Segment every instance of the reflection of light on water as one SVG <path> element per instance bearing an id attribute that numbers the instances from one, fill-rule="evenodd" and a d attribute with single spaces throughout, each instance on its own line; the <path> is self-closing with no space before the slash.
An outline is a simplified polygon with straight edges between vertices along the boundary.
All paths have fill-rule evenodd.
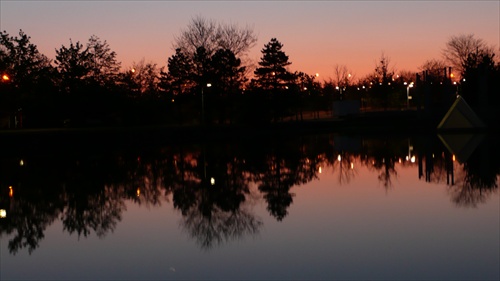
<path id="1" fill-rule="evenodd" d="M 139 197 L 141 192 L 139 187 L 138 189 L 137 187 L 137 192 L 136 190 L 137 197 Z"/>
<path id="2" fill-rule="evenodd" d="M 9 197 L 13 197 L 13 190 L 12 186 L 9 186 Z"/>
<path id="3" fill-rule="evenodd" d="M 350 164 L 350 168 L 353 169 L 354 169 L 354 164 L 352 161 Z"/>
<path id="4" fill-rule="evenodd" d="M 0 218 L 6 218 L 6 216 L 7 214 L 5 209 L 0 209 Z"/>

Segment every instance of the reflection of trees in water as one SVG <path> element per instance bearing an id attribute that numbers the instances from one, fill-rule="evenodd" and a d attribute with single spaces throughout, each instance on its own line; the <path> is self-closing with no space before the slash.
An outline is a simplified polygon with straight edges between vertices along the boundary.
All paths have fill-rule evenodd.
<path id="1" fill-rule="evenodd" d="M 122 194 L 113 191 L 113 190 L 105 189 L 94 194 L 72 194 L 68 196 L 66 205 L 61 218 L 65 230 L 71 234 L 76 232 L 79 236 L 83 235 L 85 237 L 89 235 L 92 229 L 98 237 L 104 237 L 110 231 L 114 231 L 117 224 L 121 219 L 121 212 L 125 209 L 125 205 Z"/>
<path id="2" fill-rule="evenodd" d="M 463 184 L 454 185 L 449 187 L 449 192 L 451 196 L 452 201 L 458 206 L 465 207 L 477 207 L 478 204 L 485 203 L 492 193 L 497 192 L 497 190 L 491 189 L 476 188 L 476 186 L 471 185 L 464 182 Z"/>
<path id="3" fill-rule="evenodd" d="M 348 184 L 356 177 L 357 173 L 354 166 L 357 161 L 358 156 L 354 154 L 347 153 L 341 150 L 336 157 L 332 157 L 330 161 L 330 165 L 332 166 L 334 173 L 337 173 L 338 177 L 338 183 L 342 185 L 343 184 Z"/>
<path id="4" fill-rule="evenodd" d="M 59 206 L 47 201 L 34 203 L 29 200 L 13 200 L 9 209 L 8 217 L 3 219 L 0 221 L 1 229 L 0 234 L 4 233 L 9 234 L 15 232 L 14 237 L 8 242 L 9 253 L 16 254 L 20 249 L 27 248 L 30 254 L 38 247 L 41 240 L 45 237 L 44 234 L 45 229 L 53 223 L 57 219 L 59 212 Z"/>
<path id="5" fill-rule="evenodd" d="M 494 193 L 498 192 L 498 179 L 500 172 L 500 166 L 498 162 L 498 152 L 497 143 L 490 138 L 485 141 L 483 145 L 477 148 L 467 160 L 463 163 L 461 172 L 459 171 L 458 179 L 455 185 L 449 187 L 449 191 L 453 201 L 457 206 L 470 207 L 477 207 L 478 204 L 485 203 L 488 198 Z"/>
<path id="6" fill-rule="evenodd" d="M 378 172 L 378 179 L 385 189 L 388 189 L 392 187 L 392 178 L 397 177 L 396 164 L 401 156 L 405 157 L 407 156 L 408 144 L 407 139 L 399 139 L 395 138 L 391 139 L 387 138 L 382 138 L 369 141 L 365 141 L 365 154 L 370 156 L 365 158 L 364 158 L 362 162 L 369 170 Z"/>
<path id="7" fill-rule="evenodd" d="M 30 254 L 37 248 L 44 237 L 44 231 L 49 226 L 57 219 L 64 205 L 61 199 L 61 190 L 58 179 L 59 174 L 47 172 L 42 168 L 38 170 L 38 166 L 51 165 L 56 164 L 54 160 L 50 158 L 46 159 L 31 159 L 21 166 L 19 164 L 20 158 L 0 158 L 0 209 L 6 209 L 7 214 L 6 218 L 0 218 L 0 237 L 4 234 L 14 234 L 8 245 L 10 253 L 15 254 L 22 249 L 27 249 Z M 12 197 L 9 193 L 8 185 L 12 187 L 13 192 Z"/>
<path id="8" fill-rule="evenodd" d="M 264 139 L 250 143 L 206 143 L 202 145 L 170 145 L 147 148 L 137 147 L 124 151 L 116 150 L 70 155 L 63 153 L 49 157 L 45 155 L 26 155 L 25 160 L 28 165 L 21 167 L 0 162 L 0 178 L 23 188 L 18 190 L 13 198 L 0 196 L 0 204 L 8 206 L 9 214 L 7 218 L 0 220 L 0 234 L 16 233 L 9 243 L 9 248 L 12 254 L 26 247 L 30 252 L 37 248 L 44 235 L 44 230 L 58 218 L 62 220 L 65 231 L 85 237 L 94 232 L 99 238 L 114 230 L 121 219 L 127 199 L 142 206 L 158 206 L 171 195 L 173 206 L 182 213 L 182 226 L 204 250 L 249 235 L 256 235 L 263 223 L 249 211 L 257 198 L 266 200 L 268 213 L 280 222 L 286 217 L 293 202 L 292 189 L 318 178 L 321 169 L 331 168 L 339 177 L 339 184 L 348 183 L 358 175 L 353 167 L 361 165 L 378 174 L 383 187 L 390 188 L 399 168 L 416 164 L 404 159 L 410 153 L 408 139 L 386 137 L 358 140 L 356 145 L 363 143 L 356 149 L 349 149 L 349 145 L 333 143 L 331 135 L 294 137 L 286 139 Z M 451 155 L 441 147 L 432 147 L 431 154 L 425 145 L 415 144 L 415 155 L 423 155 L 418 158 L 419 176 L 423 175 L 425 163 L 426 181 L 441 183 L 453 175 L 449 190 L 453 201 L 460 206 L 475 206 L 487 200 L 498 188 L 499 165 L 497 160 L 498 152 L 495 141 L 490 141 L 488 145 L 473 153 L 463 166 L 451 160 Z M 258 186 L 254 193 L 250 193 L 250 185 Z"/>
<path id="9" fill-rule="evenodd" d="M 125 180 L 119 184 L 120 188 L 127 192 L 127 195 L 123 198 L 127 198 L 137 204 L 149 206 L 161 206 L 161 201 L 167 199 L 167 190 L 163 188 L 170 181 L 169 176 L 172 171 L 168 168 L 169 162 L 167 159 L 163 160 L 150 159 L 144 159 L 141 157 L 137 157 L 136 164 L 132 169 L 127 172 Z M 118 186 L 114 186 L 116 190 Z"/>
<path id="10" fill-rule="evenodd" d="M 242 208 L 249 191 L 250 176 L 243 168 L 244 161 L 234 157 L 234 153 L 226 146 L 217 147 L 212 145 L 204 145 L 195 153 L 185 155 L 182 150 L 175 162 L 177 178 L 171 187 L 174 207 L 179 209 L 183 216 L 182 225 L 189 235 L 197 241 L 201 248 L 207 249 L 246 235 L 257 235 L 262 222 L 251 213 Z"/>
<path id="11" fill-rule="evenodd" d="M 61 217 L 64 230 L 71 234 L 75 233 L 79 236 L 87 237 L 93 230 L 98 237 L 103 237 L 110 231 L 114 230 L 117 224 L 121 219 L 121 214 L 125 208 L 125 194 L 123 189 L 115 188 L 112 186 L 118 186 L 125 176 L 121 170 L 121 166 L 116 163 L 120 160 L 107 154 L 101 155 L 97 154 L 93 154 L 88 157 L 78 156 L 77 161 L 70 161 L 75 164 L 68 165 L 65 173 L 63 198 L 64 208 Z"/>
<path id="12" fill-rule="evenodd" d="M 395 163 L 394 159 L 388 158 L 382 158 L 381 161 L 375 161 L 374 168 L 380 171 L 380 173 L 378 177 L 379 180 L 386 189 L 390 188 L 392 185 L 392 177 L 397 177 L 397 172 L 395 168 Z"/>
<path id="13" fill-rule="evenodd" d="M 490 179 L 484 180 L 486 179 L 480 177 L 476 174 L 471 173 L 465 169 L 464 165 L 464 169 L 459 177 L 459 180 L 455 184 L 448 187 L 448 191 L 451 197 L 452 202 L 461 207 L 477 207 L 479 204 L 486 203 L 487 199 L 491 197 L 492 194 L 498 192 L 498 178 L 496 175 L 493 181 Z"/>
<path id="14" fill-rule="evenodd" d="M 424 137 L 420 137 L 415 140 L 418 157 L 419 178 L 431 183 L 441 184 L 453 181 L 450 176 L 453 169 L 453 163 L 451 160 L 451 155 L 440 140 L 435 137 L 426 136 Z"/>
<path id="15" fill-rule="evenodd" d="M 440 157 L 434 157 L 427 155 L 425 159 L 426 159 L 426 182 L 432 182 L 438 184 L 449 182 L 449 175 L 448 171 L 451 169 L 447 166 L 451 164 L 444 158 L 444 152 Z"/>
<path id="16" fill-rule="evenodd" d="M 214 205 L 209 214 L 206 212 L 201 212 L 196 208 L 191 208 L 184 214 L 183 218 L 182 225 L 192 238 L 194 238 L 199 246 L 203 249 L 210 249 L 223 243 L 241 238 L 248 235 L 254 235 L 258 234 L 259 230 L 263 223 L 260 219 L 256 218 L 252 213 L 242 208 L 230 211 L 225 211 Z"/>
<path id="17" fill-rule="evenodd" d="M 258 188 L 263 194 L 263 197 L 268 204 L 267 209 L 273 217 L 280 221 L 288 214 L 287 208 L 292 204 L 294 195 L 289 192 L 294 183 L 295 174 L 292 169 L 286 166 L 285 161 L 271 156 L 267 163 L 268 169 L 268 173 L 264 172 L 257 178 L 261 183 Z"/>
<path id="18" fill-rule="evenodd" d="M 306 139 L 296 139 L 298 140 L 278 143 L 268 146 L 268 150 L 264 156 L 259 161 L 255 162 L 257 168 L 253 170 L 254 172 L 254 180 L 259 183 L 258 190 L 263 193 L 263 197 L 268 204 L 267 209 L 271 215 L 281 222 L 288 213 L 288 209 L 293 201 L 294 194 L 289 191 L 294 186 L 304 184 L 316 178 L 317 178 L 318 169 L 321 165 L 321 154 L 312 154 L 308 147 L 311 143 L 307 143 Z M 319 143 L 317 139 L 312 139 L 313 143 Z"/>

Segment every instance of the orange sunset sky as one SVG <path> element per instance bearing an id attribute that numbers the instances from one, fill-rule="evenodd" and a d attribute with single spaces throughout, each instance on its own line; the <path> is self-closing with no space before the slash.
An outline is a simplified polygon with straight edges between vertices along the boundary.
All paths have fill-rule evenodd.
<path id="1" fill-rule="evenodd" d="M 198 16 L 223 22 L 252 27 L 259 39 L 248 55 L 255 64 L 259 61 L 264 44 L 274 37 L 284 44 L 284 50 L 292 63 L 290 70 L 312 74 L 319 73 L 323 81 L 333 77 L 333 67 L 337 64 L 346 65 L 358 79 L 371 72 L 382 53 L 389 57 L 396 72 L 403 70 L 418 71 L 421 64 L 429 59 L 439 59 L 446 42 L 451 36 L 472 33 L 499 51 L 500 39 L 500 1 L 295 1 L 19 1 L 1 0 L 0 5 L 0 27 L 11 35 L 16 35 L 20 28 L 29 35 L 40 51 L 51 59 L 55 59 L 55 49 L 69 45 L 70 40 L 84 42 L 93 34 L 107 41 L 125 68 L 143 59 L 165 66 L 168 58 L 174 53 L 172 46 L 174 39 L 193 17 Z"/>

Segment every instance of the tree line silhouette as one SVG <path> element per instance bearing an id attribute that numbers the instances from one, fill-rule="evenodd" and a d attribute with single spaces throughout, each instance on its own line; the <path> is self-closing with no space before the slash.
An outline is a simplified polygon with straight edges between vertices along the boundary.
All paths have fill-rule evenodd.
<path id="1" fill-rule="evenodd" d="M 396 71 L 390 63 L 390 58 L 383 53 L 372 74 L 357 79 L 345 65 L 335 65 L 333 78 L 321 83 L 315 74 L 310 75 L 300 71 L 290 72 L 291 62 L 283 49 L 284 45 L 274 37 L 261 50 L 262 56 L 255 66 L 248 58 L 247 53 L 257 40 L 252 29 L 234 24 L 224 24 L 196 16 L 174 41 L 175 54 L 168 58 L 166 67 L 142 60 L 135 63 L 128 69 L 123 69 L 107 41 L 93 35 L 84 43 L 72 41 L 56 50 L 55 60 L 51 60 L 39 52 L 37 46 L 30 42 L 30 37 L 20 29 L 18 36 L 10 36 L 5 30 L 0 33 L 0 72 L 2 76 L 0 101 L 1 127 L 41 127 L 166 124 L 187 124 L 264 123 L 288 120 L 303 120 L 305 111 L 318 118 L 321 112 L 333 112 L 333 101 L 358 100 L 363 110 L 418 109 L 430 110 L 450 105 L 453 95 L 460 94 L 486 120 L 493 124 L 498 117 L 492 107 L 498 103 L 500 64 L 492 47 L 471 35 L 452 36 L 445 46 L 442 60 L 431 59 L 423 63 L 418 73 L 404 70 Z"/>
<path id="2" fill-rule="evenodd" d="M 332 185 L 343 185 L 360 176 L 357 171 L 362 166 L 377 174 L 380 185 L 384 190 L 393 188 L 392 182 L 397 178 L 400 167 L 410 166 L 418 169 L 418 177 L 425 181 L 447 185 L 452 202 L 458 206 L 477 207 L 498 191 L 498 181 L 500 173 L 498 137 L 489 136 L 463 163 L 459 163 L 438 138 L 395 136 L 363 137 L 345 137 L 328 134 L 281 138 L 265 138 L 257 141 L 235 142 L 169 144 L 159 143 L 144 147 L 144 143 L 120 146 L 111 141 L 109 145 L 98 148 L 86 145 L 88 140 L 71 140 L 67 147 L 51 148 L 49 139 L 44 151 L 35 147 L 21 151 L 15 150 L 6 151 L 0 161 L 0 209 L 6 210 L 6 217 L 0 219 L 0 235 L 13 235 L 8 244 L 10 252 L 14 254 L 23 249 L 33 252 L 43 240 L 45 229 L 57 220 L 62 222 L 64 232 L 82 237 L 92 234 L 103 237 L 115 229 L 121 220 L 127 202 L 152 207 L 170 202 L 182 217 L 182 226 L 203 250 L 246 236 L 257 234 L 264 222 L 249 210 L 253 203 L 263 200 L 269 215 L 279 221 L 285 220 L 296 196 L 292 189 L 318 179 L 321 173 L 331 170 L 337 179 Z"/>

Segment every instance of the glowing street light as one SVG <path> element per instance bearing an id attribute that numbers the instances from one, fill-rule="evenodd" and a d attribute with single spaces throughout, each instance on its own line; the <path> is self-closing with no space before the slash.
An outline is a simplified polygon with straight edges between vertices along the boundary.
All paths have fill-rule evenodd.
<path id="1" fill-rule="evenodd" d="M 412 81 L 407 87 L 407 109 L 409 109 L 409 102 L 410 98 L 409 93 L 409 89 L 413 87 L 413 86 L 414 85 Z"/>
<path id="2" fill-rule="evenodd" d="M 2 81 L 5 81 L 6 82 L 10 80 L 10 78 L 7 74 L 3 74 L 2 77 Z"/>
<path id="3" fill-rule="evenodd" d="M 7 214 L 6 210 L 4 209 L 0 209 L 0 218 L 6 218 Z"/>
<path id="4" fill-rule="evenodd" d="M 202 103 L 202 122 L 203 126 L 205 124 L 204 109 L 204 87 L 203 85 L 201 89 Z M 211 83 L 207 83 L 206 86 L 208 88 L 212 86 L 212 84 Z"/>
<path id="5" fill-rule="evenodd" d="M 342 100 L 343 96 L 342 97 L 342 92 L 343 88 L 339 86 L 336 86 L 335 89 L 338 90 L 339 90 L 340 100 Z M 345 91 L 345 88 L 344 89 Z"/>

